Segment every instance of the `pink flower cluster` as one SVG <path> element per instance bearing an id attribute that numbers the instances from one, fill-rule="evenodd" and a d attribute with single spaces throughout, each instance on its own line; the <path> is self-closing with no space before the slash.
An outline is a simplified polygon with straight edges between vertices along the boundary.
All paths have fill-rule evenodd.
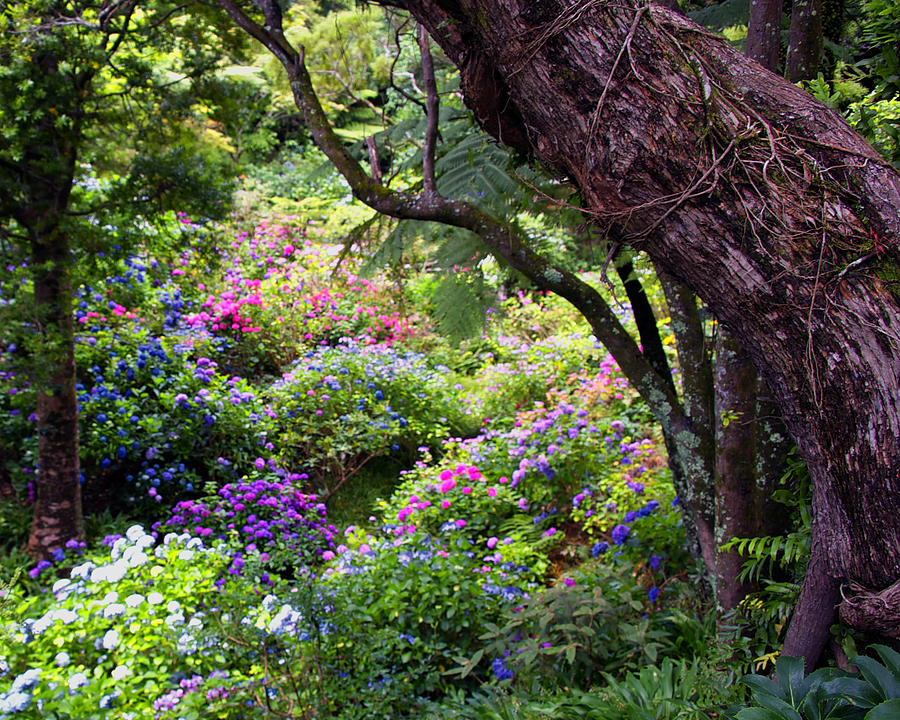
<path id="1" fill-rule="evenodd" d="M 207 326 L 213 331 L 237 330 L 241 332 L 259 332 L 261 327 L 252 323 L 253 319 L 243 311 L 244 306 L 251 305 L 265 307 L 262 298 L 257 294 L 237 298 L 233 292 L 228 291 L 221 294 L 220 299 L 217 303 L 215 296 L 210 295 L 203 304 L 204 311 L 187 319 L 188 324 L 192 326 Z"/>
<path id="2" fill-rule="evenodd" d="M 470 495 L 473 490 L 471 483 L 479 482 L 483 483 L 487 482 L 476 466 L 460 464 L 454 470 L 446 469 L 441 472 L 439 476 L 440 483 L 430 486 L 426 489 L 436 489 L 444 497 L 440 502 L 441 509 L 447 510 L 452 504 L 452 500 L 448 495 L 458 487 L 461 495 Z M 417 510 L 423 510 L 433 504 L 417 494 L 412 494 L 409 499 L 406 506 L 398 512 L 397 519 L 401 524 Z M 492 486 L 486 490 L 488 497 L 496 497 L 497 489 Z M 465 526 L 465 521 L 457 520 L 457 526 L 461 528 Z M 504 476 L 500 480 L 501 484 L 508 481 Z"/>

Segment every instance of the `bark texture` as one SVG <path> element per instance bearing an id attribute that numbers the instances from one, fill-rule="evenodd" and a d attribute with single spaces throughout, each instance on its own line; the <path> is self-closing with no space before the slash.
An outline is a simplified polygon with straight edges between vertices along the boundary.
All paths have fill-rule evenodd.
<path id="1" fill-rule="evenodd" d="M 695 24 L 659 6 L 584 0 L 439 0 L 401 3 L 427 28 L 461 70 L 466 99 L 489 133 L 529 151 L 578 184 L 595 219 L 649 255 L 659 267 L 698 293 L 746 349 L 779 403 L 785 423 L 809 466 L 813 483 L 814 554 L 784 653 L 814 654 L 802 639 L 827 627 L 831 617 L 805 608 L 828 608 L 837 582 L 850 580 L 877 592 L 895 583 L 900 573 L 900 442 L 900 304 L 896 293 L 900 255 L 900 177 L 840 117 L 791 84 L 767 72 Z M 811 594 L 817 582 L 825 588 L 816 600 Z"/>
<path id="2" fill-rule="evenodd" d="M 791 15 L 785 71 L 785 77 L 792 82 L 810 79 L 816 76 L 819 68 L 823 50 L 823 0 L 794 0 Z"/>
<path id="3" fill-rule="evenodd" d="M 747 56 L 773 72 L 777 70 L 781 43 L 781 22 L 783 6 L 783 0 L 751 0 L 749 19 L 745 50 Z"/>

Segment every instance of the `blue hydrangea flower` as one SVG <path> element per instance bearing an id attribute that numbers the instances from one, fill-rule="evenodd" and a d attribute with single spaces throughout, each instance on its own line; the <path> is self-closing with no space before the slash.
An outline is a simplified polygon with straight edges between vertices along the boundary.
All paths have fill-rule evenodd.
<path id="1" fill-rule="evenodd" d="M 506 665 L 503 658 L 495 658 L 492 663 L 492 670 L 496 678 L 501 681 L 511 679 L 514 677 L 514 673 Z"/>

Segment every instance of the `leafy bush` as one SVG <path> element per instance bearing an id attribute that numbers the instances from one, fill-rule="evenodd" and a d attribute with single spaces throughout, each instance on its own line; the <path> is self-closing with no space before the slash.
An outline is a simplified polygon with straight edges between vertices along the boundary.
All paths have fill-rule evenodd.
<path id="1" fill-rule="evenodd" d="M 302 570 L 320 562 L 324 553 L 335 546 L 336 527 L 326 523 L 326 508 L 315 496 L 303 493 L 291 482 L 301 482 L 305 477 L 294 475 L 286 480 L 257 471 L 252 479 L 245 476 L 238 482 L 226 484 L 215 495 L 177 503 L 168 518 L 154 525 L 154 530 L 183 532 L 225 545 L 230 562 L 227 573 L 231 575 L 246 575 L 262 585 L 275 585 L 269 573 L 276 573 L 286 578 L 293 577 Z M 216 580 L 217 585 L 223 585 L 228 575 L 224 574 Z"/>
<path id="2" fill-rule="evenodd" d="M 803 660 L 783 656 L 776 662 L 774 678 L 748 674 L 743 681 L 751 690 L 751 706 L 731 713 L 738 720 L 823 720 L 829 718 L 852 720 L 892 720 L 900 715 L 900 654 L 884 645 L 873 645 L 882 662 L 866 656 L 857 656 L 850 661 L 860 671 L 855 674 L 833 668 L 822 668 L 804 677 Z"/>
<path id="3" fill-rule="evenodd" d="M 226 683 L 220 670 L 225 661 L 222 638 L 214 640 L 208 634 L 209 617 L 218 600 L 213 580 L 226 561 L 218 551 L 204 546 L 200 539 L 171 533 L 159 544 L 138 526 L 132 526 L 124 536 L 114 540 L 108 553 L 94 553 L 71 570 L 71 577 L 55 581 L 52 591 L 18 599 L 17 612 L 21 620 L 6 626 L 15 641 L 5 645 L 0 656 L 0 673 L 4 687 L 0 695 L 0 712 L 17 712 L 17 717 L 104 718 L 113 707 L 121 717 L 151 718 L 168 703 L 165 699 L 177 693 L 186 678 L 209 678 L 232 689 L 251 678 L 230 667 Z M 235 593 L 251 593 L 251 587 L 242 583 Z M 212 697 L 213 706 L 222 706 Z"/>

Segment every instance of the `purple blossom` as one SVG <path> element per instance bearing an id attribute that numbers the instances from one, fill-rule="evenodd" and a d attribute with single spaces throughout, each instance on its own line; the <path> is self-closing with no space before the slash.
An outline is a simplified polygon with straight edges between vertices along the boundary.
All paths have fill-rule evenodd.
<path id="1" fill-rule="evenodd" d="M 623 544 L 629 533 L 630 533 L 631 527 L 623 524 L 619 524 L 612 529 L 611 536 L 614 544 L 619 545 Z"/>

